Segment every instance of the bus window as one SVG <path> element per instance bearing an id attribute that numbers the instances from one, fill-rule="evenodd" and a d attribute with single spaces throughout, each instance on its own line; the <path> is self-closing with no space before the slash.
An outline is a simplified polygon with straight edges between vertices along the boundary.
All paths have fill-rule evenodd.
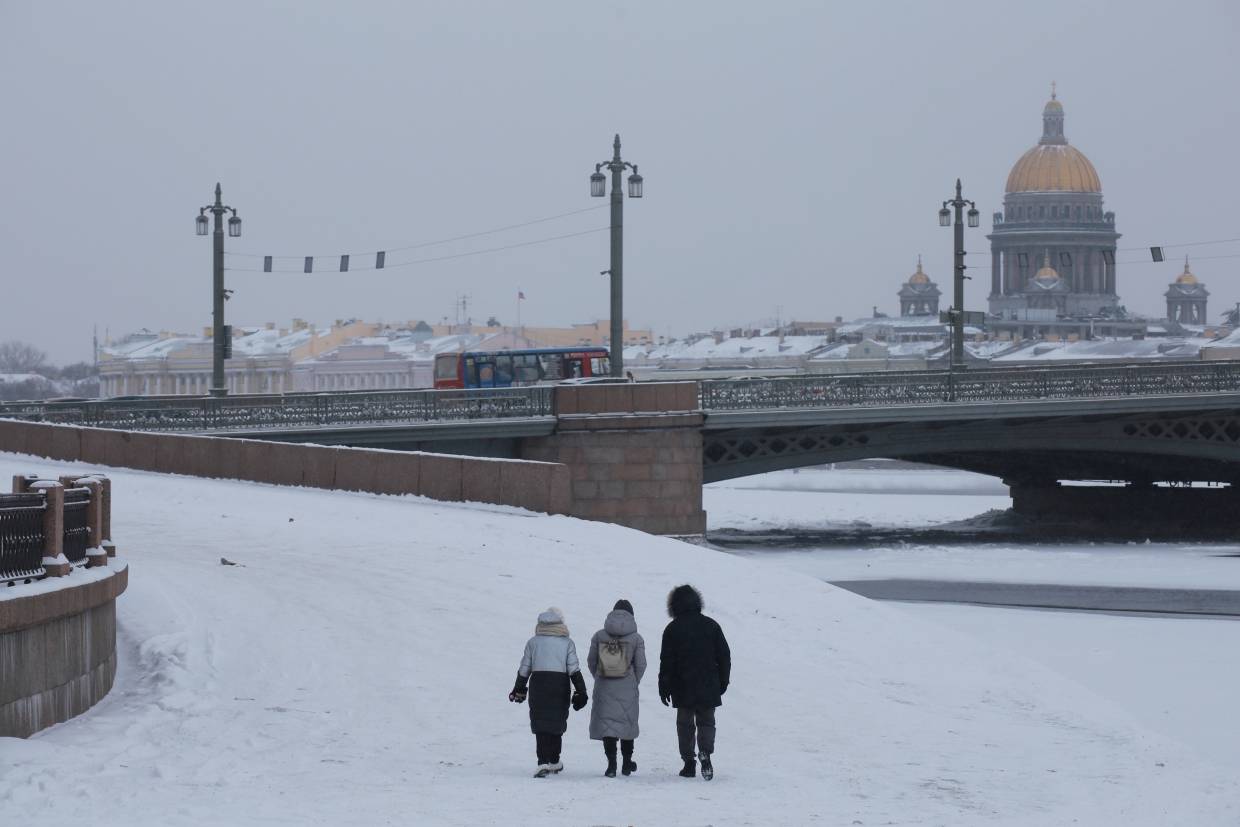
<path id="1" fill-rule="evenodd" d="M 498 354 L 495 359 L 495 370 L 494 383 L 496 387 L 507 387 L 512 385 L 513 381 L 513 357 L 508 354 Z"/>
<path id="2" fill-rule="evenodd" d="M 608 357 L 594 357 L 590 359 L 591 369 L 591 376 L 606 376 L 610 373 Z"/>
<path id="3" fill-rule="evenodd" d="M 561 379 L 566 378 L 563 369 L 563 361 L 560 354 L 544 354 L 540 357 L 542 369 L 541 373 L 544 379 L 550 381 L 557 381 Z"/>
<path id="4" fill-rule="evenodd" d="M 479 379 L 478 366 L 476 360 L 472 357 L 467 357 L 465 361 L 464 382 L 464 387 L 479 387 Z"/>
<path id="5" fill-rule="evenodd" d="M 459 362 L 459 356 L 455 354 L 440 354 L 436 356 L 434 365 L 435 369 L 434 379 L 438 380 L 453 380 L 458 378 Z"/>
<path id="6" fill-rule="evenodd" d="M 532 384 L 542 380 L 538 356 L 534 354 L 518 354 L 513 357 L 514 361 L 514 382 L 521 384 Z"/>
<path id="7" fill-rule="evenodd" d="M 495 387 L 494 365 L 490 362 L 480 361 L 478 363 L 477 386 L 486 388 Z"/>
<path id="8" fill-rule="evenodd" d="M 570 357 L 564 360 L 565 372 L 565 378 L 581 378 L 584 374 L 584 370 L 583 359 L 579 357 Z"/>

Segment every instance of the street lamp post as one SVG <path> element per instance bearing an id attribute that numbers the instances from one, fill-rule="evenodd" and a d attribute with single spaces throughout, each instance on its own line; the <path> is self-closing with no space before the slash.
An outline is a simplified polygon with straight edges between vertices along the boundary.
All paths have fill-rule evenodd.
<path id="1" fill-rule="evenodd" d="M 228 395 L 225 380 L 224 362 L 229 353 L 231 346 L 224 321 L 224 304 L 229 294 L 224 285 L 224 242 L 223 217 L 227 211 L 233 213 L 228 220 L 228 236 L 233 237 L 241 236 L 241 221 L 236 210 L 223 204 L 221 186 L 217 182 L 214 203 L 201 208 L 196 221 L 196 231 L 199 236 L 207 236 L 208 220 L 205 213 L 210 212 L 214 215 L 213 246 L 213 359 L 212 382 L 209 391 L 212 396 L 221 397 Z"/>
<path id="2" fill-rule="evenodd" d="M 953 305 L 949 313 L 952 326 L 952 343 L 950 359 L 950 367 L 954 370 L 964 366 L 964 295 L 965 263 L 963 210 L 965 206 L 970 206 L 967 215 L 968 227 L 975 228 L 979 226 L 979 213 L 973 201 L 963 199 L 961 181 L 957 179 L 954 199 L 943 202 L 942 208 L 939 212 L 940 226 L 952 226 L 952 214 L 948 206 L 954 208 L 954 256 Z"/>
<path id="3" fill-rule="evenodd" d="M 637 165 L 624 162 L 620 154 L 620 136 L 616 133 L 613 144 L 613 156 L 611 160 L 596 164 L 595 172 L 590 177 L 592 198 L 606 195 L 606 177 L 601 171 L 605 166 L 611 173 L 610 270 L 610 371 L 612 377 L 623 377 L 623 241 L 623 194 L 621 186 L 621 175 L 626 168 L 632 168 L 632 173 L 628 179 L 628 193 L 630 198 L 641 198 L 643 194 L 643 180 L 638 171 Z"/>

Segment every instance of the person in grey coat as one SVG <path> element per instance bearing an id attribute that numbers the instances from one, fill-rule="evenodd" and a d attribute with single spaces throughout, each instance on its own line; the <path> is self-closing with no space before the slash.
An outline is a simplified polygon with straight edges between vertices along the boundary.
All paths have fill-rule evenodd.
<path id="1" fill-rule="evenodd" d="M 638 769 L 633 757 L 634 741 L 639 733 L 639 685 L 647 666 L 644 639 L 638 634 L 631 602 L 621 599 L 606 617 L 603 628 L 592 636 L 587 655 L 587 666 L 595 681 L 589 733 L 592 740 L 602 740 L 607 761 L 606 777 L 616 777 L 618 741 L 623 758 L 622 772 L 626 777 Z M 620 673 L 608 677 L 607 672 Z"/>

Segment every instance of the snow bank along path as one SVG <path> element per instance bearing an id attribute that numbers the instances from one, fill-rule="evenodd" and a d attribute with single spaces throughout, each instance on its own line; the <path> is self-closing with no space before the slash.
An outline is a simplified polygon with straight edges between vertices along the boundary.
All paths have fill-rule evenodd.
<path id="1" fill-rule="evenodd" d="M 498 508 L 111 471 L 115 484 L 114 526 L 131 566 L 130 589 L 118 604 L 120 670 L 113 693 L 88 713 L 24 741 L 0 739 L 0 812 L 6 825 L 133 824 L 972 825 L 1225 825 L 1240 821 L 1240 792 L 1231 778 L 1145 731 L 1096 696 L 1042 668 L 903 613 L 780 568 L 614 526 Z M 587 712 L 573 714 L 565 743 L 563 775 L 537 782 L 525 708 L 505 700 L 537 611 L 552 603 L 563 608 L 575 641 L 582 647 L 617 597 L 628 597 L 656 663 L 667 589 L 686 580 L 697 585 L 730 638 L 734 659 L 733 683 L 720 712 L 716 780 L 679 780 L 672 712 L 658 704 L 653 668 L 644 685 L 635 777 L 604 780 L 601 747 L 587 740 Z M 0 454 L 0 475 L 63 468 L 40 460 Z"/>

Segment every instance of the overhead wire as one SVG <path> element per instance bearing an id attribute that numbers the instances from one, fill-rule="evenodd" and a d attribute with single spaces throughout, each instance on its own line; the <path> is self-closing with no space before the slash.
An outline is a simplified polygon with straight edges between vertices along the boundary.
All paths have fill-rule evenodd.
<path id="1" fill-rule="evenodd" d="M 609 230 L 611 228 L 606 226 L 554 236 L 477 250 L 400 262 L 385 263 L 384 267 L 368 266 L 351 267 L 346 271 L 339 271 L 329 265 L 317 273 L 332 273 L 395 269 L 422 264 L 426 264 L 532 246 Z M 292 273 L 306 275 L 314 275 L 316 271 L 306 273 L 304 268 L 291 268 L 266 270 L 262 268 L 231 267 L 225 266 L 225 270 L 237 272 L 278 273 Z M 325 256 L 324 260 L 329 261 L 336 256 Z"/>
<path id="2" fill-rule="evenodd" d="M 486 230 L 468 233 L 438 240 L 422 242 L 394 247 L 384 247 L 383 250 L 390 253 L 443 245 L 458 241 L 476 238 L 531 226 L 606 208 L 609 204 L 597 204 L 589 207 Z M 263 259 L 269 257 L 274 260 L 285 259 L 303 259 L 307 257 L 303 255 L 270 255 L 226 251 L 226 256 Z M 330 258 L 341 254 L 337 253 L 308 256 L 312 258 Z"/>

